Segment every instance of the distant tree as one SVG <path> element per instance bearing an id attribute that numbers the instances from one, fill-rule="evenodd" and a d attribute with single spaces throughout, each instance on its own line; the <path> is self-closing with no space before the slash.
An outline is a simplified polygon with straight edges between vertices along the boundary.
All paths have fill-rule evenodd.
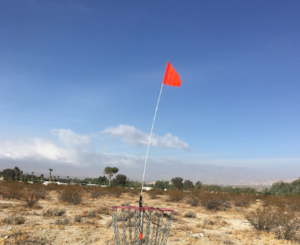
<path id="1" fill-rule="evenodd" d="M 40 180 L 43 181 L 44 177 L 43 173 L 42 175 L 41 173 Z"/>
<path id="2" fill-rule="evenodd" d="M 67 183 L 69 183 L 69 176 L 67 176 Z"/>
<path id="3" fill-rule="evenodd" d="M 155 184 L 155 188 L 163 190 L 165 189 L 164 182 L 165 181 L 156 181 Z"/>
<path id="4" fill-rule="evenodd" d="M 198 181 L 195 183 L 195 188 L 200 189 L 202 186 L 202 182 Z"/>
<path id="5" fill-rule="evenodd" d="M 14 179 L 15 175 L 15 171 L 11 169 L 5 169 L 2 171 L 2 175 L 4 178 L 4 180 L 9 181 L 15 180 Z"/>
<path id="6" fill-rule="evenodd" d="M 171 179 L 173 185 L 175 189 L 182 189 L 183 187 L 183 179 L 180 177 L 176 177 Z"/>
<path id="7" fill-rule="evenodd" d="M 60 179 L 60 176 L 58 176 L 58 183 Z"/>
<path id="8" fill-rule="evenodd" d="M 98 180 L 97 178 L 97 183 L 102 184 L 102 185 L 107 183 L 107 179 L 108 180 L 106 176 L 99 176 Z"/>
<path id="9" fill-rule="evenodd" d="M 32 172 L 31 180 L 33 183 L 33 178 L 34 172 Z"/>
<path id="10" fill-rule="evenodd" d="M 118 174 L 118 176 L 117 174 L 115 180 L 114 178 L 112 182 L 114 186 L 125 186 L 127 183 L 127 176 L 122 174 Z"/>
<path id="11" fill-rule="evenodd" d="M 18 181 L 18 176 L 17 178 L 18 172 L 20 172 L 20 169 L 17 167 L 14 168 L 15 174 L 15 181 Z"/>
<path id="12" fill-rule="evenodd" d="M 185 180 L 183 186 L 184 190 L 188 190 L 189 189 L 194 188 L 193 182 L 189 180 Z"/>
<path id="13" fill-rule="evenodd" d="M 54 169 L 49 168 L 49 173 L 50 171 L 49 178 L 49 182 L 51 182 L 51 174 L 53 170 Z"/>
<path id="14" fill-rule="evenodd" d="M 110 187 L 111 177 L 119 171 L 119 169 L 115 167 L 106 167 L 104 170 L 104 174 L 109 176 L 109 185 Z"/>
<path id="15" fill-rule="evenodd" d="M 24 171 L 20 171 L 20 180 L 22 183 L 23 172 Z"/>

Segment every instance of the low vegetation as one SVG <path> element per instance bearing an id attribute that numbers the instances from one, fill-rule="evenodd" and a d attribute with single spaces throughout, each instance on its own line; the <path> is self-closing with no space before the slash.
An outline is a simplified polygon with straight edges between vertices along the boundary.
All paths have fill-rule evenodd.
<path id="1" fill-rule="evenodd" d="M 265 244 L 282 244 L 286 243 L 293 244 L 299 239 L 300 222 L 299 218 L 300 208 L 300 197 L 297 193 L 297 181 L 292 184 L 275 183 L 272 187 L 261 192 L 254 191 L 250 188 L 242 188 L 222 187 L 211 185 L 204 185 L 200 182 L 195 184 L 178 177 L 173 179 L 172 184 L 161 180 L 157 185 L 161 188 L 154 188 L 148 191 L 144 191 L 143 205 L 157 207 L 171 207 L 175 209 L 173 225 L 174 229 L 173 238 L 182 231 L 198 234 L 204 233 L 205 239 L 210 239 L 218 244 L 241 244 L 238 240 L 239 233 L 230 233 L 232 228 L 231 219 L 241 220 L 247 225 L 250 233 L 256 234 L 256 239 L 260 236 L 271 236 L 273 241 Z M 0 222 L 2 226 L 22 227 L 28 225 L 32 227 L 38 226 L 42 222 L 49 222 L 52 226 L 71 228 L 71 226 L 80 227 L 99 227 L 106 229 L 111 226 L 110 212 L 110 206 L 137 206 L 141 189 L 137 187 L 133 188 L 116 186 L 109 187 L 69 185 L 65 186 L 52 185 L 46 186 L 39 184 L 30 184 L 13 182 L 0 183 L 0 194 L 3 200 L 0 206 Z M 217 231 L 228 229 L 227 238 L 222 240 L 220 236 L 207 232 L 212 230 Z M 119 175 L 117 182 L 112 180 L 111 184 L 121 183 L 125 178 Z M 126 214 L 125 220 L 128 224 L 130 216 L 133 223 L 133 211 L 130 215 Z M 186 241 L 193 245 L 195 240 L 189 240 L 190 236 Z M 252 239 L 251 244 L 260 244 Z M 117 221 L 122 222 L 122 218 L 118 216 Z M 178 242 L 184 236 L 180 234 Z M 22 235 L 23 242 L 27 235 Z M 33 220 L 40 218 L 39 223 Z M 153 212 L 153 220 L 157 216 Z M 50 202 L 53 206 L 45 205 Z M 274 242 L 276 237 L 278 243 Z"/>

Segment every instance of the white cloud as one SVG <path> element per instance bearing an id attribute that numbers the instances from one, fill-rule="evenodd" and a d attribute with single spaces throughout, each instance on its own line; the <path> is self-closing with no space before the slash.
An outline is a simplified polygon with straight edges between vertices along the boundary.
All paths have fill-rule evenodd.
<path id="1" fill-rule="evenodd" d="M 75 133 L 69 129 L 56 129 L 49 131 L 54 135 L 58 136 L 59 140 L 64 143 L 65 147 L 61 147 L 51 141 L 38 138 L 35 138 L 31 140 L 22 142 L 0 141 L 0 160 L 3 159 L 22 160 L 26 161 L 29 159 L 45 161 L 52 161 L 58 164 L 66 164 L 79 167 L 100 164 L 104 163 L 108 165 L 129 166 L 135 166 L 139 163 L 143 163 L 143 159 L 144 158 L 126 154 L 120 154 L 98 153 L 92 150 L 91 143 L 91 138 L 97 136 L 93 135 L 80 135 Z"/>
<path id="2" fill-rule="evenodd" d="M 101 132 L 112 137 L 120 137 L 123 142 L 136 145 L 137 146 L 145 146 L 148 144 L 149 136 L 148 134 L 132 126 L 126 125 L 122 125 L 122 124 L 118 126 L 114 128 L 115 127 L 109 127 Z M 156 147 L 167 148 L 180 149 L 189 150 L 189 145 L 185 142 L 181 140 L 176 136 L 173 136 L 173 135 L 169 133 L 164 136 L 158 136 L 154 134 L 152 134 L 151 145 Z"/>
<path id="3" fill-rule="evenodd" d="M 55 160 L 63 162 L 68 163 L 78 164 L 78 154 L 76 150 L 67 148 L 59 147 L 53 143 L 39 138 L 34 138 L 33 140 L 26 142 L 11 142 L 7 141 L 3 142 L 0 142 L 0 158 L 22 159 L 27 158 L 42 158 L 51 160 Z"/>
<path id="4" fill-rule="evenodd" d="M 90 143 L 92 137 L 95 137 L 95 135 L 79 135 L 75 133 L 69 129 L 55 129 L 51 130 L 51 133 L 58 136 L 61 141 L 69 148 L 71 149 L 75 149 L 80 148 L 84 146 L 88 146 Z"/>

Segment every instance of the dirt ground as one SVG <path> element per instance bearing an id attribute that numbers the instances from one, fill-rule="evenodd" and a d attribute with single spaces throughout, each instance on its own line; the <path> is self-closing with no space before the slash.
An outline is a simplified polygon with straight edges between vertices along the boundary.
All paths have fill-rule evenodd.
<path id="1" fill-rule="evenodd" d="M 26 208 L 23 201 L 13 199 L 0 201 L 0 220 L 13 215 L 12 217 L 22 216 L 26 220 L 17 224 L 2 224 L 0 228 L 0 244 L 51 244 L 55 245 L 66 244 L 109 244 L 115 244 L 113 229 L 111 225 L 111 215 L 107 212 L 96 212 L 101 207 L 120 206 L 125 205 L 138 206 L 139 195 L 133 197 L 124 192 L 119 198 L 104 196 L 94 200 L 85 192 L 82 204 L 76 205 L 72 205 L 60 202 L 56 191 L 50 191 L 47 198 L 39 201 L 38 206 L 34 208 Z M 233 206 L 225 211 L 208 211 L 201 207 L 192 207 L 183 200 L 176 202 L 169 202 L 166 195 L 159 196 L 155 199 L 151 199 L 146 192 L 144 196 L 145 204 L 152 207 L 171 208 L 175 210 L 174 218 L 168 242 L 169 245 L 190 244 L 203 244 L 208 245 L 225 244 L 248 245 L 261 245 L 300 244 L 298 243 L 276 239 L 272 233 L 255 231 L 244 217 L 245 208 L 237 208 Z M 58 210 L 65 209 L 65 213 L 61 216 L 48 216 L 42 215 L 49 209 L 53 209 Z M 195 212 L 195 217 L 191 218 L 185 217 L 185 214 L 190 211 Z M 202 232 L 203 236 L 194 238 L 191 236 Z M 77 216 L 81 217 L 81 222 L 75 222 Z M 259 202 L 253 205 L 259 205 Z"/>

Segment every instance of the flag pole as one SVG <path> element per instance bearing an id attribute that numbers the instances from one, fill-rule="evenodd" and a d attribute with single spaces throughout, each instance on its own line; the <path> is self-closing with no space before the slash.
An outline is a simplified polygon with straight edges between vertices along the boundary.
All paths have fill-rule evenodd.
<path id="1" fill-rule="evenodd" d="M 146 155 L 145 160 L 143 176 L 142 182 L 142 186 L 140 198 L 140 208 L 142 204 L 142 200 L 143 190 L 144 182 L 146 167 L 148 157 L 149 149 L 151 142 L 152 134 L 154 126 L 155 121 L 158 108 L 162 92 L 163 87 L 163 83 L 162 82 L 161 89 L 159 95 L 157 104 L 154 116 L 152 125 L 150 134 L 148 143 Z"/>
<path id="2" fill-rule="evenodd" d="M 162 82 L 161 89 L 159 95 L 158 101 L 156 107 L 154 116 L 153 121 L 149 138 L 148 143 L 146 155 L 145 160 L 143 176 L 142 182 L 142 186 L 140 198 L 139 202 L 140 212 L 140 230 L 139 241 L 139 245 L 142 245 L 143 237 L 143 223 L 144 211 L 142 207 L 142 202 L 143 190 L 145 174 L 147 161 L 148 157 L 149 149 L 151 143 L 151 139 L 153 130 L 156 117 L 157 112 L 160 99 L 162 92 L 163 87 L 163 83 Z"/>

